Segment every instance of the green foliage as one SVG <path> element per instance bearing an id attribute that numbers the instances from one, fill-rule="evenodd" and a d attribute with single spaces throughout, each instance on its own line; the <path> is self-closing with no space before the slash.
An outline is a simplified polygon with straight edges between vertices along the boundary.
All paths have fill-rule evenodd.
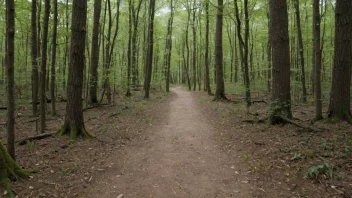
<path id="1" fill-rule="evenodd" d="M 334 165 L 327 163 L 326 163 L 322 165 L 317 165 L 313 166 L 308 169 L 308 177 L 311 178 L 317 178 L 320 174 L 324 174 L 325 175 L 329 178 L 332 179 L 333 177 L 334 169 L 335 169 Z"/>
<path id="2" fill-rule="evenodd" d="M 33 148 L 34 144 L 34 143 L 30 141 L 26 141 L 26 146 L 30 152 Z"/>

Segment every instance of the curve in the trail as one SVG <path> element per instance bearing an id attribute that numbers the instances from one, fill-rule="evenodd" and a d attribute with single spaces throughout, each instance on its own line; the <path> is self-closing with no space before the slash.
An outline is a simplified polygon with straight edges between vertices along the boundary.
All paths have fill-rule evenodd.
<path id="1" fill-rule="evenodd" d="M 245 185 L 240 180 L 238 174 L 231 165 L 226 155 L 219 147 L 214 137 L 216 133 L 211 125 L 206 118 L 197 107 L 198 107 L 192 93 L 184 91 L 180 86 L 171 90 L 178 95 L 170 104 L 170 110 L 164 124 L 156 126 L 149 131 L 150 135 L 147 142 L 137 145 L 127 147 L 121 162 L 118 158 L 114 160 L 119 164 L 117 168 L 106 173 L 89 187 L 89 195 L 96 197 L 117 197 L 122 194 L 126 197 L 207 197 L 211 198 L 218 197 L 250 197 Z"/>

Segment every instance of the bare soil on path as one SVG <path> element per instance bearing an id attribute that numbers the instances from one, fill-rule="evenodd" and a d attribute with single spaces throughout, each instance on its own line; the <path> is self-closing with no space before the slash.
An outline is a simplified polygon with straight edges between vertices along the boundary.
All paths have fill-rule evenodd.
<path id="1" fill-rule="evenodd" d="M 86 193 L 80 195 L 80 197 L 117 197 L 121 196 L 128 197 L 209 197 L 241 197 L 243 198 L 250 197 L 250 187 L 246 178 L 233 161 L 229 161 L 227 155 L 220 147 L 215 129 L 210 123 L 207 117 L 200 111 L 196 100 L 192 93 L 184 91 L 181 87 L 177 87 L 171 90 L 178 96 L 173 99 L 167 112 L 161 112 L 165 116 L 160 123 L 156 123 L 146 131 L 147 134 L 145 140 L 132 143 L 131 145 L 119 150 L 105 161 L 111 165 L 110 170 L 101 174 L 98 178 L 94 178 L 92 182 L 88 187 Z"/>

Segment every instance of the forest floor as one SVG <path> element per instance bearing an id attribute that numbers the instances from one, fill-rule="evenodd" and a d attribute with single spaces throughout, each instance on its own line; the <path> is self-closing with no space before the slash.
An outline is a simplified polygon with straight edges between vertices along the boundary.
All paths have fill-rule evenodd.
<path id="1" fill-rule="evenodd" d="M 41 170 L 26 180 L 21 180 L 14 183 L 14 189 L 20 197 L 157 197 L 268 197 L 273 198 L 278 197 L 316 198 L 321 197 L 352 198 L 352 127 L 346 123 L 328 124 L 320 122 L 314 125 L 328 130 L 318 133 L 301 129 L 291 125 L 270 126 L 261 121 L 268 114 L 270 100 L 266 97 L 259 97 L 248 112 L 244 105 L 244 101 L 238 95 L 228 95 L 231 101 L 212 102 L 212 97 L 202 92 L 188 92 L 180 87 L 172 88 L 172 93 L 155 92 L 150 100 L 142 100 L 142 93 L 136 92 L 132 98 L 119 97 L 115 105 L 96 108 L 85 111 L 86 128 L 98 137 L 91 140 L 80 140 L 71 144 L 67 137 L 57 137 L 36 141 L 17 148 L 17 160 L 23 167 Z M 31 122 L 29 107 L 18 105 L 16 132 L 19 139 L 33 135 L 35 130 L 35 122 Z M 293 104 L 293 113 L 298 122 L 312 125 L 314 106 Z M 59 129 L 63 121 L 64 103 L 60 103 L 61 116 L 49 118 L 47 130 L 51 132 Z M 5 127 L 0 125 L 0 140 L 5 143 Z M 0 123 L 4 122 L 4 110 L 0 114 Z"/>

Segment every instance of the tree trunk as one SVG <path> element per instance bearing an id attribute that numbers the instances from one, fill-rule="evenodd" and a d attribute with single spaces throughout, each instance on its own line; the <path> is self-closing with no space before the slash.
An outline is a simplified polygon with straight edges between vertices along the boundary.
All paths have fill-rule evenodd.
<path id="1" fill-rule="evenodd" d="M 135 88 L 139 83 L 138 76 L 139 71 L 138 64 L 138 52 L 139 54 L 137 39 L 138 41 L 138 29 L 139 15 L 142 3 L 143 3 L 143 0 L 139 0 L 139 2 L 137 8 L 133 8 L 132 13 L 133 13 L 132 18 L 133 16 L 133 26 L 132 45 L 132 84 Z"/>
<path id="2" fill-rule="evenodd" d="M 211 0 L 206 0 L 205 8 L 206 10 L 206 24 L 205 43 L 205 78 L 206 88 L 208 95 L 212 95 L 210 84 L 209 69 L 209 61 L 210 63 L 209 56 L 209 1 Z"/>
<path id="3" fill-rule="evenodd" d="M 193 14 L 192 23 L 193 41 L 193 59 L 192 63 L 193 69 L 193 91 L 196 91 L 196 87 L 197 83 L 196 84 L 197 78 L 196 64 L 197 56 L 197 45 L 196 30 L 195 26 L 196 26 L 195 22 L 196 16 L 196 0 L 194 0 L 193 7 Z"/>
<path id="4" fill-rule="evenodd" d="M 167 40 L 166 39 L 167 44 L 166 47 L 167 45 L 166 61 L 166 65 L 165 65 L 167 70 L 166 71 L 166 92 L 169 92 L 170 76 L 171 59 L 172 49 L 172 33 L 173 27 L 174 9 L 173 0 L 171 0 L 170 3 L 170 8 L 171 12 L 170 17 L 168 23 Z"/>
<path id="5" fill-rule="evenodd" d="M 98 78 L 98 74 L 99 54 L 99 36 L 100 26 L 101 6 L 101 0 L 95 0 L 94 3 L 94 20 L 93 24 L 92 41 L 91 57 L 90 76 L 90 85 L 89 89 L 90 99 L 90 103 L 94 104 L 98 103 L 97 94 Z"/>
<path id="6" fill-rule="evenodd" d="M 45 131 L 45 127 L 46 107 L 46 79 L 47 67 L 46 69 L 47 63 L 47 53 L 48 29 L 50 10 L 50 0 L 45 0 L 45 8 L 44 15 L 43 28 L 42 49 L 42 60 L 41 64 L 40 85 L 40 133 L 44 133 Z"/>
<path id="7" fill-rule="evenodd" d="M 352 44 L 352 1 L 338 0 L 336 1 L 335 20 L 335 40 L 334 59 L 334 63 L 332 81 L 332 85 L 330 97 L 330 102 L 328 116 L 333 121 L 345 120 L 352 124 L 351 105 L 350 106 L 351 100 L 350 90 L 351 78 L 352 52 L 351 46 Z"/>
<path id="8" fill-rule="evenodd" d="M 127 90 L 125 96 L 130 97 L 131 95 L 130 86 L 131 82 L 132 58 L 132 21 L 132 7 L 134 7 L 134 6 L 131 0 L 129 0 L 128 3 L 128 39 L 127 56 Z"/>
<path id="9" fill-rule="evenodd" d="M 215 54 L 216 74 L 216 91 L 215 95 L 214 100 L 225 99 L 227 99 L 225 95 L 225 90 L 223 74 L 223 48 L 222 44 L 223 22 L 223 0 L 218 0 L 217 16 L 216 25 L 215 49 Z"/>
<path id="10" fill-rule="evenodd" d="M 269 32 L 270 26 L 270 15 L 269 8 L 267 12 L 268 24 L 268 34 L 267 51 L 268 70 L 267 77 L 267 86 L 268 92 L 272 92 L 271 91 L 272 82 L 271 84 L 272 69 L 272 49 L 270 35 L 270 30 Z"/>
<path id="11" fill-rule="evenodd" d="M 7 150 L 10 156 L 15 160 L 15 111 L 14 84 L 15 86 L 14 77 L 14 65 L 15 43 L 15 11 L 14 0 L 7 0 L 6 3 L 6 62 L 7 68 L 6 66 L 7 86 L 7 123 L 6 127 L 7 131 Z"/>
<path id="12" fill-rule="evenodd" d="M 75 141 L 79 136 L 86 138 L 90 138 L 93 136 L 85 130 L 83 115 L 82 91 L 83 87 L 84 52 L 85 48 L 86 32 L 87 6 L 87 0 L 73 0 L 72 20 L 71 33 L 72 31 L 71 42 L 71 47 L 70 51 L 71 55 L 69 69 L 66 110 L 65 121 L 61 129 L 56 133 L 59 135 L 64 135 L 68 134 L 71 140 Z"/>
<path id="13" fill-rule="evenodd" d="M 313 16 L 314 24 L 313 28 L 314 42 L 314 50 L 313 50 L 315 53 L 313 57 L 315 60 L 315 69 L 314 73 L 315 85 L 315 95 L 314 93 L 315 99 L 315 120 L 321 120 L 322 118 L 322 110 L 321 89 L 321 73 L 322 53 L 321 47 L 320 32 L 320 1 L 318 0 L 313 0 Z"/>
<path id="14" fill-rule="evenodd" d="M 50 93 L 51 93 L 52 115 L 55 116 L 56 114 L 56 100 L 55 96 L 56 80 L 56 55 L 57 43 L 56 45 L 57 39 L 57 26 L 58 18 L 57 20 L 58 14 L 58 9 L 57 0 L 53 0 L 54 6 L 54 13 L 53 18 L 54 16 L 53 33 L 53 38 L 52 44 L 53 42 L 52 51 L 52 56 L 51 75 L 51 86 Z"/>
<path id="15" fill-rule="evenodd" d="M 149 11 L 149 15 L 148 37 L 148 47 L 146 64 L 146 68 L 145 87 L 145 93 L 144 98 L 149 99 L 150 86 L 152 73 L 153 53 L 153 46 L 154 38 L 153 40 L 154 32 L 154 26 L 155 6 L 155 0 L 150 0 Z"/>
<path id="16" fill-rule="evenodd" d="M 243 57 L 244 55 L 243 62 L 245 83 L 246 91 L 246 97 L 247 107 L 250 107 L 251 103 L 250 86 L 248 62 L 249 46 L 249 23 L 248 4 L 248 0 L 244 0 L 245 19 L 245 33 L 244 48 L 244 52 Z"/>
<path id="17" fill-rule="evenodd" d="M 278 118 L 276 115 L 279 114 L 286 116 L 288 118 L 292 118 L 291 107 L 290 82 L 290 57 L 289 44 L 288 25 L 288 21 L 287 4 L 286 0 L 270 0 L 270 35 L 272 47 L 272 62 L 273 70 L 272 97 L 272 101 L 270 115 L 270 124 L 276 124 L 284 122 L 283 120 Z"/>
<path id="18" fill-rule="evenodd" d="M 294 3 L 296 17 L 297 29 L 298 38 L 299 50 L 300 59 L 301 71 L 301 80 L 303 95 L 303 102 L 306 103 L 307 101 L 307 92 L 305 82 L 305 68 L 304 51 L 303 42 L 301 26 L 301 22 L 299 4 L 299 0 L 295 0 Z"/>
<path id="19" fill-rule="evenodd" d="M 5 149 L 5 148 L 1 142 L 0 143 L 0 185 L 5 187 L 9 194 L 10 192 L 10 196 L 14 197 L 14 195 L 12 191 L 11 190 L 11 180 L 16 180 L 19 178 L 23 178 L 28 177 L 30 173 L 35 171 L 33 171 L 23 170 L 13 159 L 10 155 Z"/>
<path id="20" fill-rule="evenodd" d="M 37 26 L 36 22 L 37 18 L 36 14 L 37 10 L 37 0 L 32 0 L 32 8 L 31 13 L 32 11 L 31 20 L 31 28 L 32 32 L 31 37 L 31 49 L 32 69 L 32 108 L 33 116 L 37 116 L 37 111 L 38 91 L 38 71 L 37 52 Z"/>

